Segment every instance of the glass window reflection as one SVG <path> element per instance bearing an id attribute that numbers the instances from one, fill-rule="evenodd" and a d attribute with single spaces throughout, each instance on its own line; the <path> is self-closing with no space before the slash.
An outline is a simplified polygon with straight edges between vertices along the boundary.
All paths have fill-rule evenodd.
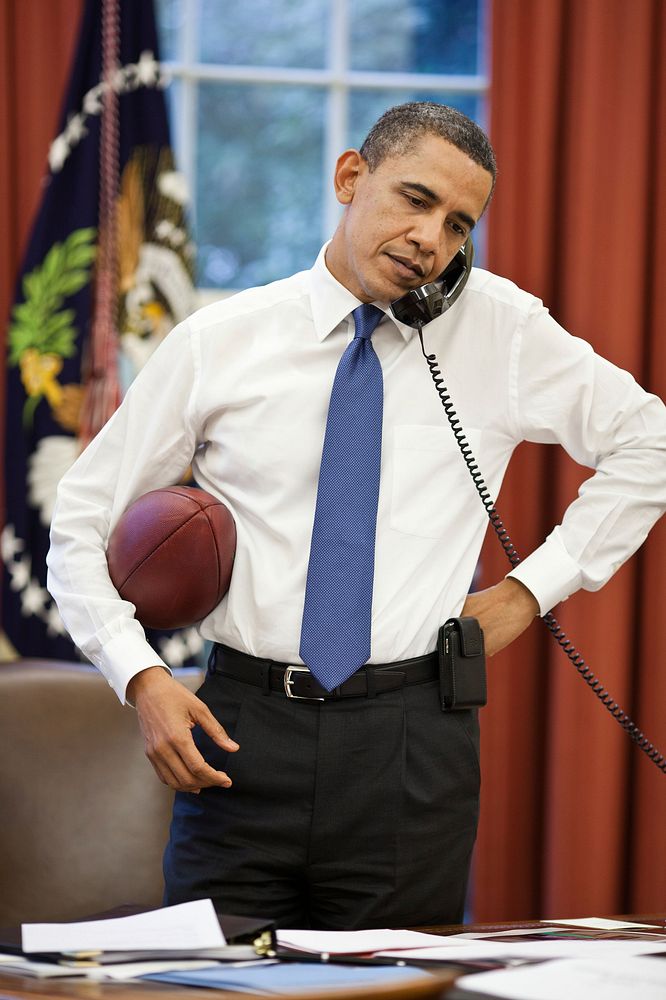
<path id="1" fill-rule="evenodd" d="M 198 245 L 199 284 L 210 287 L 241 288 L 261 284 L 311 266 L 321 242 L 323 117 L 324 91 L 313 88 L 232 85 L 201 83 L 199 93 L 198 128 L 196 238 Z"/>
<path id="2" fill-rule="evenodd" d="M 445 74 L 475 74 L 483 70 L 483 46 L 479 44 L 481 25 L 481 4 L 478 0 L 367 0 L 352 0 L 350 22 L 351 66 L 354 70 Z"/>
<path id="3" fill-rule="evenodd" d="M 202 62 L 223 63 L 229 65 L 274 66 L 320 68 L 326 64 L 326 29 L 329 6 L 327 0 L 246 0 L 240 3 L 201 0 L 199 42 L 199 57 Z"/>

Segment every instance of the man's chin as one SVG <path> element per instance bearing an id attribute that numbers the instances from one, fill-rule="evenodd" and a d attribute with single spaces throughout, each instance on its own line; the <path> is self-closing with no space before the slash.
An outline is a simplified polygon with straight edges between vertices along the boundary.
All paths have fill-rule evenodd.
<path id="1" fill-rule="evenodd" d="M 373 288 L 367 287 L 365 289 L 368 295 L 372 295 L 371 301 L 376 301 L 390 303 L 400 298 L 413 289 L 420 287 L 427 279 L 418 279 L 416 278 L 412 281 L 406 281 L 398 284 L 394 281 L 386 280 L 376 283 Z"/>

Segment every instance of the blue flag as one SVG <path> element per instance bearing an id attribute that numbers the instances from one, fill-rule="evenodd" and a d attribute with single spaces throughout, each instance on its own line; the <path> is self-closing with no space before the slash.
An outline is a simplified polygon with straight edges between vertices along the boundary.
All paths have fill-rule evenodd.
<path id="1" fill-rule="evenodd" d="M 7 637 L 20 656 L 72 659 L 77 655 L 45 586 L 49 528 L 58 481 L 111 412 L 130 381 L 167 332 L 192 310 L 193 249 L 185 223 L 186 190 L 171 151 L 152 0 L 87 0 L 60 124 L 49 152 L 49 173 L 18 283 L 9 323 L 6 434 L 6 519 L 0 542 L 3 561 L 3 626 Z M 193 629 L 177 635 L 150 637 L 175 667 L 200 649 L 201 641 Z"/>

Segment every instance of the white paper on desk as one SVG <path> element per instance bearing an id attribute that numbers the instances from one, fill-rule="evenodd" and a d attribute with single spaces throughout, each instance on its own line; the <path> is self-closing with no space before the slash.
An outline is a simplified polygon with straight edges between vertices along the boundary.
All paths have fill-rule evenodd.
<path id="1" fill-rule="evenodd" d="M 607 959 L 602 962 L 581 960 L 561 960 L 538 965 L 473 974 L 462 977 L 456 983 L 457 989 L 515 1000 L 577 1000 L 624 1000 L 628 997 L 638 997 L 642 1000 L 663 1000 L 666 993 L 666 963 L 654 959 L 634 958 Z"/>
<path id="2" fill-rule="evenodd" d="M 95 981 L 115 980 L 120 981 L 131 980 L 154 973 L 185 970 L 195 970 L 221 964 L 207 960 L 195 961 L 191 960 L 160 961 L 122 963 L 118 965 L 107 965 L 90 968 L 85 970 L 86 978 Z"/>
<path id="3" fill-rule="evenodd" d="M 119 918 L 63 924 L 50 923 L 22 925 L 22 950 L 27 953 L 36 952 L 49 953 L 53 952 L 72 953 L 88 951 L 184 950 L 221 947 L 226 943 L 210 899 L 193 901 L 143 913 Z"/>
<path id="4" fill-rule="evenodd" d="M 426 948 L 399 950 L 386 950 L 375 953 L 376 956 L 396 959 L 448 962 L 456 962 L 460 960 L 473 962 L 477 960 L 498 959 L 502 957 L 513 957 L 513 953 L 503 944 L 492 942 L 456 940 L 452 938 L 446 944 L 433 948 Z"/>
<path id="5" fill-rule="evenodd" d="M 74 976 L 80 977 L 84 973 L 80 970 L 68 969 L 54 963 L 36 962 L 17 954 L 7 955 L 3 953 L 0 957 L 0 972 L 5 973 L 30 976 L 40 978 L 48 978 Z M 0 993 L 0 997 L 5 995 Z"/>
<path id="6" fill-rule="evenodd" d="M 658 925 L 615 920 L 613 919 L 592 917 L 588 918 L 581 918 L 553 920 L 544 920 L 542 923 L 549 926 L 553 924 L 604 930 L 641 929 L 654 930 L 663 925 Z"/>
<path id="7" fill-rule="evenodd" d="M 406 930 L 378 929 L 372 930 L 347 931 L 277 930 L 277 938 L 280 946 L 317 954 L 327 953 L 332 955 L 363 954 L 370 953 L 389 948 L 393 949 L 431 947 L 447 939 L 441 936 Z"/>
<path id="8" fill-rule="evenodd" d="M 461 959 L 468 961 L 495 959 L 545 961 L 553 959 L 578 958 L 603 959 L 616 956 L 626 957 L 651 954 L 666 953 L 666 940 L 659 942 L 600 940 L 557 940 L 518 942 L 507 939 L 501 942 L 491 941 L 458 941 L 458 948 L 450 945 L 414 950 L 385 950 L 378 954 L 386 957 L 446 962 Z"/>

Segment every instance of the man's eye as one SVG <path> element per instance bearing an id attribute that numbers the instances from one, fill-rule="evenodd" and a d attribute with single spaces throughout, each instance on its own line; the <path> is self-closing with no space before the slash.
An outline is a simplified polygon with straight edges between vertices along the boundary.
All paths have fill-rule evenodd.
<path id="1" fill-rule="evenodd" d="M 416 196 L 412 195 L 407 195 L 408 201 L 415 207 L 425 207 L 425 202 L 420 198 Z"/>
<path id="2" fill-rule="evenodd" d="M 450 227 L 457 235 L 464 236 L 466 235 L 466 230 L 461 225 L 453 221 L 449 223 Z"/>

